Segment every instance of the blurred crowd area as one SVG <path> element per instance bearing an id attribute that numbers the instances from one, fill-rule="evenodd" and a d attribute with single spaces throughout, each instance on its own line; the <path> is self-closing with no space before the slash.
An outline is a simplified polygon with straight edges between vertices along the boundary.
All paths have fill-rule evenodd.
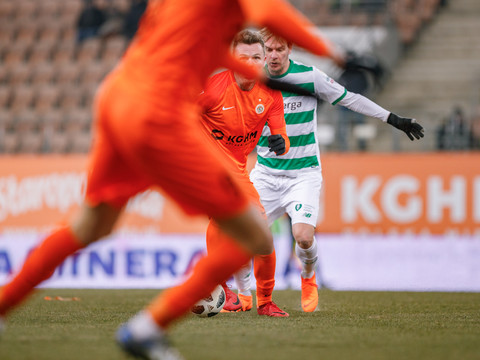
<path id="1" fill-rule="evenodd" d="M 103 78 L 113 67 L 122 55 L 135 33 L 140 18 L 147 4 L 145 0 L 0 0 L 0 153 L 7 154 L 30 153 L 87 153 L 91 144 L 92 103 L 95 91 Z M 319 27 L 393 27 L 398 34 L 398 40 L 402 46 L 408 47 L 421 32 L 423 26 L 434 18 L 444 4 L 442 0 L 294 0 L 290 2 Z M 439 129 L 438 149 L 459 148 L 459 144 L 454 145 L 443 140 L 454 127 L 446 125 L 443 130 Z M 472 147 L 479 146 L 473 136 L 467 143 Z M 465 119 L 467 129 L 472 128 L 470 119 Z M 351 123 L 362 119 L 351 120 L 347 114 L 345 118 Z M 360 143 L 357 150 L 366 150 Z"/>

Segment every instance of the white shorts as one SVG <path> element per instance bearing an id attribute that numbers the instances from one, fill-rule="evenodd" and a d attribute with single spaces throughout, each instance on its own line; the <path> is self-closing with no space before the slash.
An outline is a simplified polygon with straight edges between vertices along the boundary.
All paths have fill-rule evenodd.
<path id="1" fill-rule="evenodd" d="M 321 170 L 315 169 L 298 172 L 296 177 L 291 177 L 280 175 L 273 175 L 264 171 L 257 166 L 250 172 L 250 178 L 254 185 L 260 196 L 261 202 L 266 212 L 269 225 L 272 225 L 274 221 L 286 213 L 291 217 L 292 224 L 299 223 L 305 223 L 316 227 L 320 204 L 320 193 L 323 180 Z"/>

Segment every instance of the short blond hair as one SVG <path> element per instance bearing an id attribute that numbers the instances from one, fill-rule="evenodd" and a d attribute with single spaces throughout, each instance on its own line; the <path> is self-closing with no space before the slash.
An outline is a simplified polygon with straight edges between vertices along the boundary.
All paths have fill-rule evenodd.
<path id="1" fill-rule="evenodd" d="M 273 38 L 278 41 L 281 42 L 285 42 L 289 48 L 290 47 L 294 44 L 293 43 L 275 34 L 268 29 L 269 28 L 263 27 L 259 32 L 259 33 L 265 43 L 266 42 L 270 39 Z"/>

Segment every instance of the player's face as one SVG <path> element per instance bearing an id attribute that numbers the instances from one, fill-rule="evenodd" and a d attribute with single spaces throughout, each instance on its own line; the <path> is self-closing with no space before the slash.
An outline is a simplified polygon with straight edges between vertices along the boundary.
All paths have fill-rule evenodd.
<path id="1" fill-rule="evenodd" d="M 265 66 L 265 53 L 263 48 L 261 44 L 257 43 L 253 44 L 245 44 L 241 43 L 236 46 L 234 50 L 234 54 L 239 60 L 249 64 L 254 67 L 260 70 Z"/>
<path id="2" fill-rule="evenodd" d="M 266 60 L 269 73 L 276 76 L 284 74 L 288 70 L 289 64 L 289 56 L 291 52 L 291 46 L 288 45 L 286 41 L 282 41 L 272 37 L 265 42 Z"/>

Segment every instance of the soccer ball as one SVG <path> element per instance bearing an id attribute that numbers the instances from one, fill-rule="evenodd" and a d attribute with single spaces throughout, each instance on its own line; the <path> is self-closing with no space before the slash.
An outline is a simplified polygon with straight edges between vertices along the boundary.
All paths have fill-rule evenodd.
<path id="1" fill-rule="evenodd" d="M 200 300 L 192 307 L 191 311 L 195 314 L 200 317 L 211 317 L 217 315 L 223 308 L 225 304 L 226 300 L 226 295 L 224 290 L 221 285 L 217 285 L 217 287 L 212 291 L 210 295 Z"/>

